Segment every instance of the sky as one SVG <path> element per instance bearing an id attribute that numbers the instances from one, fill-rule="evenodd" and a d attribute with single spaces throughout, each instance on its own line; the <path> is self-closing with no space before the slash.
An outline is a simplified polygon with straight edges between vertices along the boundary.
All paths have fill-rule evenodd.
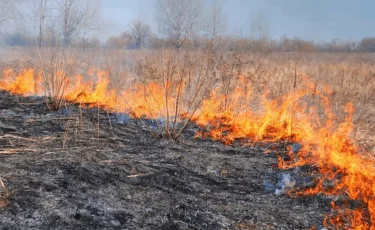
<path id="1" fill-rule="evenodd" d="M 226 35 L 232 35 L 246 37 L 250 36 L 251 20 L 262 17 L 266 27 L 267 33 L 272 39 L 277 39 L 283 36 L 291 38 L 297 37 L 308 40 L 321 41 L 330 41 L 336 38 L 347 41 L 358 41 L 364 37 L 371 37 L 375 36 L 375 0 L 222 0 L 223 4 L 224 12 L 227 23 L 226 30 Z M 149 24 L 156 34 L 158 28 L 155 15 L 155 8 L 157 0 L 103 0 L 103 18 L 108 24 L 107 35 L 117 35 L 128 29 L 131 20 L 138 19 Z M 202 0 L 207 7 L 213 0 Z"/>

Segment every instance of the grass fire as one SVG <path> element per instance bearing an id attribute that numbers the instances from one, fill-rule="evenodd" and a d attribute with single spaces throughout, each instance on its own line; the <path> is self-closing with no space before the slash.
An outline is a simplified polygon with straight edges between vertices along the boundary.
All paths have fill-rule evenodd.
<path id="1" fill-rule="evenodd" d="M 375 229 L 375 87 L 375 71 L 371 46 L 375 39 L 365 38 L 358 42 L 336 42 L 320 44 L 299 39 L 272 39 L 265 34 L 262 14 L 252 19 L 250 37 L 236 36 L 224 31 L 224 12 L 232 12 L 228 1 L 208 1 L 158 0 L 153 2 L 159 25 L 158 36 L 152 32 L 152 27 L 139 20 L 131 21 L 127 32 L 118 37 L 109 37 L 106 42 L 90 42 L 89 36 L 95 36 L 94 23 L 106 1 L 57 0 L 46 1 L 33 1 L 34 31 L 20 44 L 1 46 L 4 57 L 0 58 L 0 225 L 4 229 L 289 229 Z M 0 1 L 0 5 L 19 11 L 28 6 L 29 0 L 12 4 Z M 21 18 L 5 14 L 0 21 L 10 28 Z M 52 20 L 61 17 L 59 26 Z M 204 26 L 196 19 L 205 19 Z"/>

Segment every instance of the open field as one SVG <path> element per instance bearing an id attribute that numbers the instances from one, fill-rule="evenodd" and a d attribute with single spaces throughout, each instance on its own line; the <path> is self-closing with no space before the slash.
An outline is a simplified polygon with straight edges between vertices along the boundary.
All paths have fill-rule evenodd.
<path id="1" fill-rule="evenodd" d="M 296 88 L 302 89 L 309 84 L 313 84 L 311 94 L 316 90 L 322 89 L 327 86 L 331 91 L 328 96 L 335 117 L 343 118 L 342 110 L 348 102 L 352 102 L 354 106 L 354 111 L 355 139 L 366 151 L 374 153 L 374 105 L 374 92 L 375 70 L 373 65 L 374 53 L 294 53 L 266 52 L 255 54 L 243 52 L 229 52 L 212 54 L 205 52 L 196 51 L 187 53 L 183 51 L 180 56 L 180 60 L 173 63 L 175 68 L 185 63 L 182 59 L 188 57 L 191 66 L 198 66 L 199 61 L 205 61 L 206 67 L 212 68 L 210 73 L 205 76 L 213 84 L 223 86 L 223 90 L 230 91 L 235 87 L 241 77 L 252 84 L 251 103 L 266 94 L 269 99 L 281 99 L 281 96 L 293 91 L 294 81 L 296 79 Z M 76 51 L 71 52 L 71 62 L 75 62 L 73 75 L 80 74 L 89 81 L 94 82 L 98 80 L 86 72 L 91 68 L 107 71 L 108 87 L 120 92 L 132 87 L 138 83 L 148 81 L 164 81 L 158 74 L 163 74 L 163 68 L 159 69 L 151 75 L 149 71 L 155 71 L 158 66 L 165 66 L 161 57 L 173 59 L 175 54 L 169 54 L 168 52 L 154 51 L 92 50 L 84 52 Z M 24 50 L 16 49 L 6 50 L 7 54 L 2 56 L 3 69 L 15 67 L 17 71 L 27 68 L 33 68 L 37 71 L 41 69 L 39 55 L 35 49 L 28 49 Z M 46 50 L 42 55 L 45 63 L 50 60 L 54 50 Z M 38 94 L 43 94 L 44 90 L 40 86 Z M 210 61 L 216 63 L 208 67 Z"/>
<path id="2" fill-rule="evenodd" d="M 194 127 L 189 127 L 178 143 L 163 139 L 155 140 L 141 122 L 132 119 L 121 125 L 117 116 L 103 111 L 99 112 L 100 132 L 97 136 L 98 112 L 94 109 L 81 111 L 75 106 L 69 107 L 70 114 L 59 112 L 50 112 L 44 108 L 44 101 L 40 98 L 23 98 L 11 97 L 5 93 L 0 94 L 1 120 L 3 133 L 0 173 L 7 181 L 7 189 L 3 191 L 1 201 L 7 205 L 1 209 L 0 221 L 2 228 L 13 229 L 205 229 L 278 229 L 282 227 L 289 229 L 303 229 L 313 226 L 320 227 L 325 214 L 329 213 L 329 199 L 323 196 L 293 199 L 285 195 L 274 195 L 274 188 L 264 189 L 264 181 L 276 184 L 283 173 L 295 174 L 292 170 L 284 172 L 277 168 L 277 155 L 287 154 L 283 143 L 260 143 L 253 147 L 225 146 L 220 143 L 207 140 L 194 139 Z M 264 154 L 264 150 L 273 150 L 279 153 Z M 300 180 L 297 186 L 307 186 Z M 308 172 L 312 169 L 306 168 L 301 171 Z M 82 124 L 77 123 L 81 116 Z"/>
<path id="3" fill-rule="evenodd" d="M 2 191 L 2 222 L 9 228 L 84 228 L 93 223 L 99 228 L 162 229 L 305 229 L 313 227 L 375 229 L 375 168 L 375 78 L 374 55 L 365 53 L 314 53 L 234 52 L 157 50 L 147 51 L 105 50 L 67 51 L 43 49 L 38 52 L 34 49 L 22 50 L 6 50 L 8 55 L 2 58 L 1 89 L 10 92 L 1 94 L 2 162 L 0 166 L 0 175 L 6 183 Z M 50 202 L 46 203 L 43 197 L 48 197 Z"/>

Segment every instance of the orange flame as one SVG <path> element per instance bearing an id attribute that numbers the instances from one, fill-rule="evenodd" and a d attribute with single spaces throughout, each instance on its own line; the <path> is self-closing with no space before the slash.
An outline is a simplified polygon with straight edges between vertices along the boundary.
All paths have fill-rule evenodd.
<path id="1" fill-rule="evenodd" d="M 312 105 L 308 106 L 306 98 L 312 91 L 307 84 L 303 89 L 283 96 L 280 103 L 275 100 L 269 100 L 264 96 L 261 101 L 262 111 L 256 113 L 244 108 L 242 104 L 248 97 L 245 90 L 239 85 L 229 99 L 224 97 L 215 91 L 208 100 L 203 103 L 202 107 L 203 115 L 196 119 L 197 124 L 208 129 L 207 134 L 202 134 L 221 141 L 226 144 L 231 143 L 237 139 L 272 141 L 283 139 L 288 139 L 302 144 L 303 148 L 298 154 L 298 162 L 286 163 L 280 158 L 278 167 L 289 168 L 309 164 L 314 165 L 319 168 L 321 178 L 314 188 L 298 193 L 308 195 L 320 193 L 331 195 L 343 194 L 354 200 L 360 201 L 367 206 L 368 212 L 367 222 L 363 211 L 356 210 L 348 211 L 335 217 L 337 219 L 326 220 L 324 224 L 340 227 L 348 220 L 345 216 L 352 216 L 350 226 L 359 229 L 375 229 L 375 162 L 367 158 L 359 151 L 357 146 L 350 139 L 350 135 L 353 129 L 352 117 L 353 107 L 351 103 L 347 104 L 345 108 L 347 115 L 343 121 L 335 125 L 330 103 L 328 96 L 330 92 L 329 88 L 314 93 L 320 96 L 322 108 L 317 108 Z M 331 179 L 334 183 L 333 188 L 325 188 L 323 182 Z M 224 100 L 230 104 L 229 108 L 223 108 Z M 318 109 L 323 114 L 318 116 Z M 320 119 L 324 114 L 325 119 Z M 238 95 L 242 95 L 240 101 Z"/>
<path id="2" fill-rule="evenodd" d="M 319 170 L 318 180 L 315 187 L 304 191 L 296 192 L 300 195 L 324 194 L 345 196 L 361 203 L 362 207 L 352 209 L 332 204 L 332 214 L 326 217 L 324 223 L 327 227 L 334 226 L 347 229 L 375 229 L 375 161 L 366 157 L 350 138 L 353 128 L 352 116 L 353 112 L 353 105 L 349 103 L 345 106 L 346 116 L 342 121 L 337 121 L 332 111 L 329 97 L 332 92 L 329 87 L 319 90 L 308 80 L 303 88 L 282 96 L 279 100 L 270 100 L 266 94 L 260 98 L 258 104 L 250 103 L 256 100 L 252 92 L 252 86 L 248 80 L 241 78 L 237 87 L 229 94 L 222 93 L 222 87 L 216 87 L 208 98 L 203 101 L 199 109 L 199 115 L 193 117 L 194 122 L 205 130 L 196 135 L 202 137 L 209 137 L 229 145 L 239 138 L 248 142 L 257 141 L 268 141 L 287 140 L 300 143 L 303 147 L 294 162 L 285 162 L 279 157 L 279 168 L 289 168 L 309 164 L 316 166 Z M 180 90 L 185 91 L 187 87 L 185 83 L 174 85 L 170 81 L 163 84 L 152 82 L 148 84 L 138 84 L 121 93 L 109 88 L 108 72 L 91 69 L 87 74 L 96 81 L 85 81 L 83 76 L 76 76 L 71 78 L 65 94 L 66 100 L 91 106 L 99 106 L 110 111 L 131 113 L 133 117 L 166 118 L 174 114 L 185 117 L 189 116 L 189 110 L 177 109 L 179 93 L 174 92 Z M 17 74 L 11 68 L 3 71 L 4 78 L 0 83 L 0 89 L 16 94 L 27 95 L 41 94 L 43 90 L 42 84 L 42 77 L 32 69 L 26 69 Z M 323 184 L 328 180 L 334 185 L 328 187 Z"/>
<path id="3" fill-rule="evenodd" d="M 90 106 L 97 106 L 104 107 L 109 110 L 113 111 L 116 109 L 117 103 L 116 92 L 113 90 L 109 90 L 108 87 L 109 82 L 107 73 L 104 71 L 99 71 L 95 73 L 93 70 L 89 70 L 89 75 L 92 77 L 97 77 L 96 85 L 94 87 L 92 82 L 84 82 L 83 77 L 78 75 L 76 76 L 74 82 L 76 84 L 68 86 L 68 91 L 65 96 L 66 100 L 89 105 Z"/>
<path id="4" fill-rule="evenodd" d="M 39 95 L 43 92 L 41 84 L 42 78 L 40 74 L 36 73 L 32 68 L 22 70 L 18 75 L 11 69 L 7 69 L 3 71 L 4 80 L 0 82 L 0 89 L 8 91 L 14 94 L 29 96 L 34 95 Z"/>

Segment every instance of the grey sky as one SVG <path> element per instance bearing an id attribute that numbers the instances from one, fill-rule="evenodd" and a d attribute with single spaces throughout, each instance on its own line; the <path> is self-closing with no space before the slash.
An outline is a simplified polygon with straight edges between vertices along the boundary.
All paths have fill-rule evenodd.
<path id="1" fill-rule="evenodd" d="M 310 40 L 329 41 L 335 38 L 339 38 L 345 40 L 360 40 L 362 37 L 375 36 L 375 0 L 223 0 L 224 4 L 224 10 L 227 21 L 227 33 L 230 34 L 246 36 L 250 36 L 250 20 L 255 18 L 261 14 L 267 25 L 267 32 L 273 38 L 278 38 L 283 35 L 290 37 L 298 37 Z M 154 31 L 157 32 L 157 24 L 155 21 L 155 8 L 156 0 L 103 0 L 103 16 L 111 25 L 108 30 L 108 34 L 119 34 L 127 29 L 130 21 L 134 19 L 139 19 L 151 25 Z M 210 4 L 211 0 L 203 0 L 206 5 Z"/>

